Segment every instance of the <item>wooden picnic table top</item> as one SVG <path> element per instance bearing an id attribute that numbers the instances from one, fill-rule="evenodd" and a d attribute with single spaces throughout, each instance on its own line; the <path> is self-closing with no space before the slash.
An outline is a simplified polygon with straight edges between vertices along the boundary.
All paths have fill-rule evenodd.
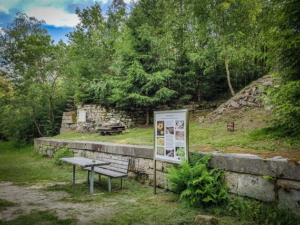
<path id="1" fill-rule="evenodd" d="M 76 165 L 83 167 L 90 167 L 94 166 L 107 165 L 111 163 L 99 160 L 95 160 L 83 157 L 70 157 L 68 158 L 61 158 L 60 160 L 71 164 Z"/>

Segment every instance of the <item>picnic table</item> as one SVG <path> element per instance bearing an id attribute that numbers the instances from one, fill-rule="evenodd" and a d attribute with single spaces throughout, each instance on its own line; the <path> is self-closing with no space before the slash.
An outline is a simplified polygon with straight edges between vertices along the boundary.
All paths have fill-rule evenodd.
<path id="1" fill-rule="evenodd" d="M 120 133 L 118 134 L 122 133 L 123 130 L 125 130 L 125 126 L 121 126 L 121 125 L 119 126 L 112 126 L 102 127 L 98 127 L 97 129 L 100 133 L 103 136 L 108 134 L 109 135 L 113 133 Z"/>
<path id="2" fill-rule="evenodd" d="M 94 183 L 94 167 L 97 166 L 107 165 L 111 163 L 110 162 L 95 160 L 83 157 L 72 157 L 68 158 L 61 158 L 60 160 L 71 164 L 73 165 L 72 184 L 75 184 L 75 165 L 82 167 L 90 167 L 91 176 L 90 183 L 90 195 L 93 195 Z"/>

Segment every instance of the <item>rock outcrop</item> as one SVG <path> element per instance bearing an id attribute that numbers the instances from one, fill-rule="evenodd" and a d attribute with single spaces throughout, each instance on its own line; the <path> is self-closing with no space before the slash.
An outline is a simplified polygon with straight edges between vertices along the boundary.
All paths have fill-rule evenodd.
<path id="1" fill-rule="evenodd" d="M 278 87 L 276 80 L 278 80 L 271 75 L 267 75 L 255 81 L 254 81 L 249 85 L 243 89 L 230 99 L 226 102 L 222 104 L 214 111 L 210 113 L 206 116 L 206 119 L 217 119 L 221 117 L 224 112 L 231 109 L 236 109 L 244 107 L 257 107 L 264 108 L 268 110 L 272 109 L 272 107 L 266 105 L 269 99 L 268 98 L 266 94 L 266 89 L 269 87 Z"/>

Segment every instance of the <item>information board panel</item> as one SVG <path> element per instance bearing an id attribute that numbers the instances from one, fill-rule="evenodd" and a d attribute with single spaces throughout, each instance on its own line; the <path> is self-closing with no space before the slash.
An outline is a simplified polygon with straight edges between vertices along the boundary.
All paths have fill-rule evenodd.
<path id="1" fill-rule="evenodd" d="M 86 122 L 86 111 L 79 111 L 79 115 L 78 122 Z"/>
<path id="2" fill-rule="evenodd" d="M 159 160 L 180 163 L 183 158 L 188 158 L 188 145 L 189 141 L 188 128 L 188 109 L 183 110 L 161 111 L 154 112 L 154 132 L 155 136 L 154 145 L 154 157 Z"/>

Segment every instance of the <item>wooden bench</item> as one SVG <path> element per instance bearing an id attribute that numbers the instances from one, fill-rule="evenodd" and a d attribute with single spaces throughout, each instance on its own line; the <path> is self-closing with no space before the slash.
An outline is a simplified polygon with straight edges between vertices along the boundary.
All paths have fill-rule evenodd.
<path id="1" fill-rule="evenodd" d="M 125 126 L 110 126 L 106 127 L 98 127 L 97 129 L 100 133 L 103 136 L 109 134 L 107 135 L 111 135 L 113 133 L 117 133 L 121 134 L 124 129 L 125 131 Z"/>
<path id="2" fill-rule="evenodd" d="M 108 191 L 111 192 L 111 179 L 114 178 L 121 178 L 121 190 L 123 187 L 123 178 L 127 176 L 129 165 L 129 160 L 124 160 L 109 158 L 102 158 L 101 161 L 109 162 L 110 164 L 97 167 L 94 167 L 94 173 L 100 174 L 99 175 L 99 182 L 100 184 L 101 176 L 102 175 L 104 175 L 108 177 Z M 90 178 L 90 173 L 91 169 L 90 167 L 83 168 L 88 171 L 88 183 Z"/>

